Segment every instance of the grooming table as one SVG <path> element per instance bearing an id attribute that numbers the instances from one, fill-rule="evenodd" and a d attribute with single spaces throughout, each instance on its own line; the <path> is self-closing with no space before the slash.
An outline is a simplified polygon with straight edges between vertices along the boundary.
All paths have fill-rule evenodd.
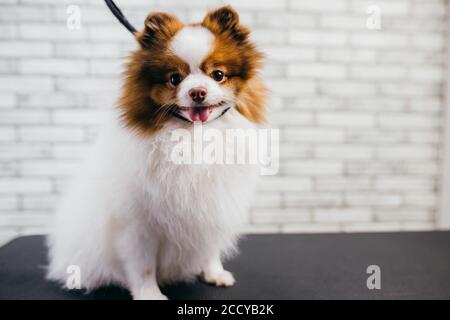
<path id="1" fill-rule="evenodd" d="M 163 287 L 162 291 L 171 299 L 450 299 L 450 232 L 407 232 L 403 233 L 386 233 L 326 234 L 252 235 L 245 237 L 240 244 L 240 254 L 226 264 L 226 268 L 234 273 L 237 282 L 235 286 L 230 288 L 216 288 L 199 282 Z M 126 290 L 116 287 L 103 288 L 89 294 L 76 290 L 67 291 L 44 279 L 44 267 L 46 263 L 46 250 L 44 244 L 44 236 L 28 236 L 15 239 L 0 249 L 0 299 L 131 299 Z M 366 272 L 368 265 L 378 265 L 381 270 L 381 289 L 368 290 L 366 283 L 367 279 L 370 275 Z"/>

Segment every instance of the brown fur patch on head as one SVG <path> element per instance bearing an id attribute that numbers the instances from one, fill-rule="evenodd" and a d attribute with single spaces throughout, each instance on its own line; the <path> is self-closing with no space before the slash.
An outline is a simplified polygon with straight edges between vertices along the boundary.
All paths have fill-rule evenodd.
<path id="1" fill-rule="evenodd" d="M 241 114 L 251 121 L 257 123 L 261 123 L 265 121 L 265 102 L 267 94 L 267 90 L 256 74 L 262 66 L 263 55 L 249 39 L 250 30 L 239 23 L 239 17 L 236 11 L 230 6 L 226 6 L 209 12 L 202 22 L 202 26 L 206 27 L 215 35 L 214 48 L 212 52 L 203 64 L 202 69 L 208 74 L 217 68 L 226 74 L 227 81 L 220 85 L 231 87 L 237 98 L 236 108 Z"/>
<path id="2" fill-rule="evenodd" d="M 146 18 L 144 31 L 137 33 L 137 39 L 140 45 L 139 49 L 132 53 L 126 67 L 125 76 L 122 95 L 119 102 L 123 122 L 128 127 L 134 129 L 143 134 L 151 133 L 161 128 L 164 123 L 171 118 L 169 114 L 171 103 L 175 102 L 176 91 L 167 84 L 171 73 L 189 74 L 189 67 L 186 63 L 170 52 L 169 48 L 170 40 L 184 26 L 176 17 L 163 13 L 153 13 Z"/>
<path id="3" fill-rule="evenodd" d="M 166 43 L 183 27 L 183 23 L 176 17 L 172 15 L 162 12 L 156 12 L 148 15 L 145 21 L 144 26 L 144 30 L 137 35 L 138 42 L 144 47 L 149 47 L 158 46 L 162 43 Z"/>

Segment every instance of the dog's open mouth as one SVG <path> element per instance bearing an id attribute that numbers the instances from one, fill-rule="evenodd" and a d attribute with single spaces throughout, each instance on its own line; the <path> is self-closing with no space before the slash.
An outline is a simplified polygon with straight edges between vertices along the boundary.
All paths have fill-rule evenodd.
<path id="1" fill-rule="evenodd" d="M 183 111 L 187 111 L 192 122 L 198 121 L 205 122 L 207 121 L 213 109 L 222 106 L 225 102 L 223 101 L 216 104 L 204 106 L 183 107 L 179 107 L 177 108 Z"/>

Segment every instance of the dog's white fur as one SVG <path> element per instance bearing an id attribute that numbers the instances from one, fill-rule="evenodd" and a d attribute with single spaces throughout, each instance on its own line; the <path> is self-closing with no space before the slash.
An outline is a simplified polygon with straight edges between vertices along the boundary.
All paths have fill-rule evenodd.
<path id="1" fill-rule="evenodd" d="M 213 48 L 213 44 L 214 36 L 209 30 L 203 27 L 193 26 L 186 26 L 175 35 L 170 47 L 173 53 L 189 64 L 190 68 L 190 74 L 180 83 L 177 95 L 178 104 L 182 106 L 189 106 L 193 104 L 189 94 L 190 88 L 201 87 L 207 89 L 208 93 L 204 102 L 205 104 L 210 105 L 216 104 L 225 101 L 227 104 L 214 108 L 211 113 L 208 121 L 217 118 L 222 112 L 225 109 L 233 102 L 234 96 L 230 89 L 224 89 L 215 81 L 211 77 L 204 74 L 200 68 L 201 64 Z M 187 111 L 179 112 L 186 118 L 190 118 Z"/>
<path id="2" fill-rule="evenodd" d="M 214 39 L 213 35 L 207 28 L 196 26 L 186 26 L 178 32 L 171 41 L 170 48 L 175 54 L 183 60 L 189 63 L 191 71 L 196 70 L 200 66 L 207 54 L 211 51 Z"/>
<path id="3" fill-rule="evenodd" d="M 76 178 L 59 208 L 48 240 L 50 261 L 48 271 L 49 278 L 65 284 L 68 275 L 67 268 L 71 265 L 80 266 L 82 287 L 90 290 L 113 282 L 129 289 L 135 299 L 165 299 L 157 284 L 192 280 L 202 274 L 205 281 L 222 286 L 230 286 L 235 282 L 233 276 L 222 268 L 222 259 L 233 253 L 238 236 L 245 219 L 257 172 L 256 168 L 246 165 L 184 165 L 176 164 L 170 160 L 170 152 L 176 142 L 170 140 L 172 130 L 182 127 L 192 131 L 193 126 L 176 119 L 167 122 L 163 128 L 150 137 L 144 138 L 126 128 L 114 117 L 102 131 L 87 163 Z M 253 128 L 252 124 L 235 110 L 231 110 L 220 119 L 208 122 L 207 126 L 222 130 L 233 128 Z M 189 37 L 204 36 L 203 32 L 187 32 Z"/>

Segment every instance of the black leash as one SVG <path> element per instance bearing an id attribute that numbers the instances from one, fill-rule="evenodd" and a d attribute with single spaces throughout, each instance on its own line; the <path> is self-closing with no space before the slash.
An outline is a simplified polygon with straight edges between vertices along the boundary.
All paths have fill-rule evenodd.
<path id="1" fill-rule="evenodd" d="M 113 14 L 122 25 L 129 31 L 134 35 L 137 31 L 130 23 L 126 18 L 119 8 L 117 6 L 112 0 L 105 0 L 105 2 L 108 7 Z M 175 110 L 171 110 L 170 113 L 175 117 L 184 121 L 191 123 L 193 123 L 192 121 L 184 117 Z M 217 117 L 213 120 L 216 120 L 221 117 L 228 111 L 229 111 L 230 107 L 222 111 L 222 113 Z"/>
<path id="2" fill-rule="evenodd" d="M 106 4 L 113 14 L 124 27 L 133 34 L 135 34 L 137 31 L 130 23 L 125 17 L 121 11 L 112 0 L 105 0 L 105 2 Z"/>

